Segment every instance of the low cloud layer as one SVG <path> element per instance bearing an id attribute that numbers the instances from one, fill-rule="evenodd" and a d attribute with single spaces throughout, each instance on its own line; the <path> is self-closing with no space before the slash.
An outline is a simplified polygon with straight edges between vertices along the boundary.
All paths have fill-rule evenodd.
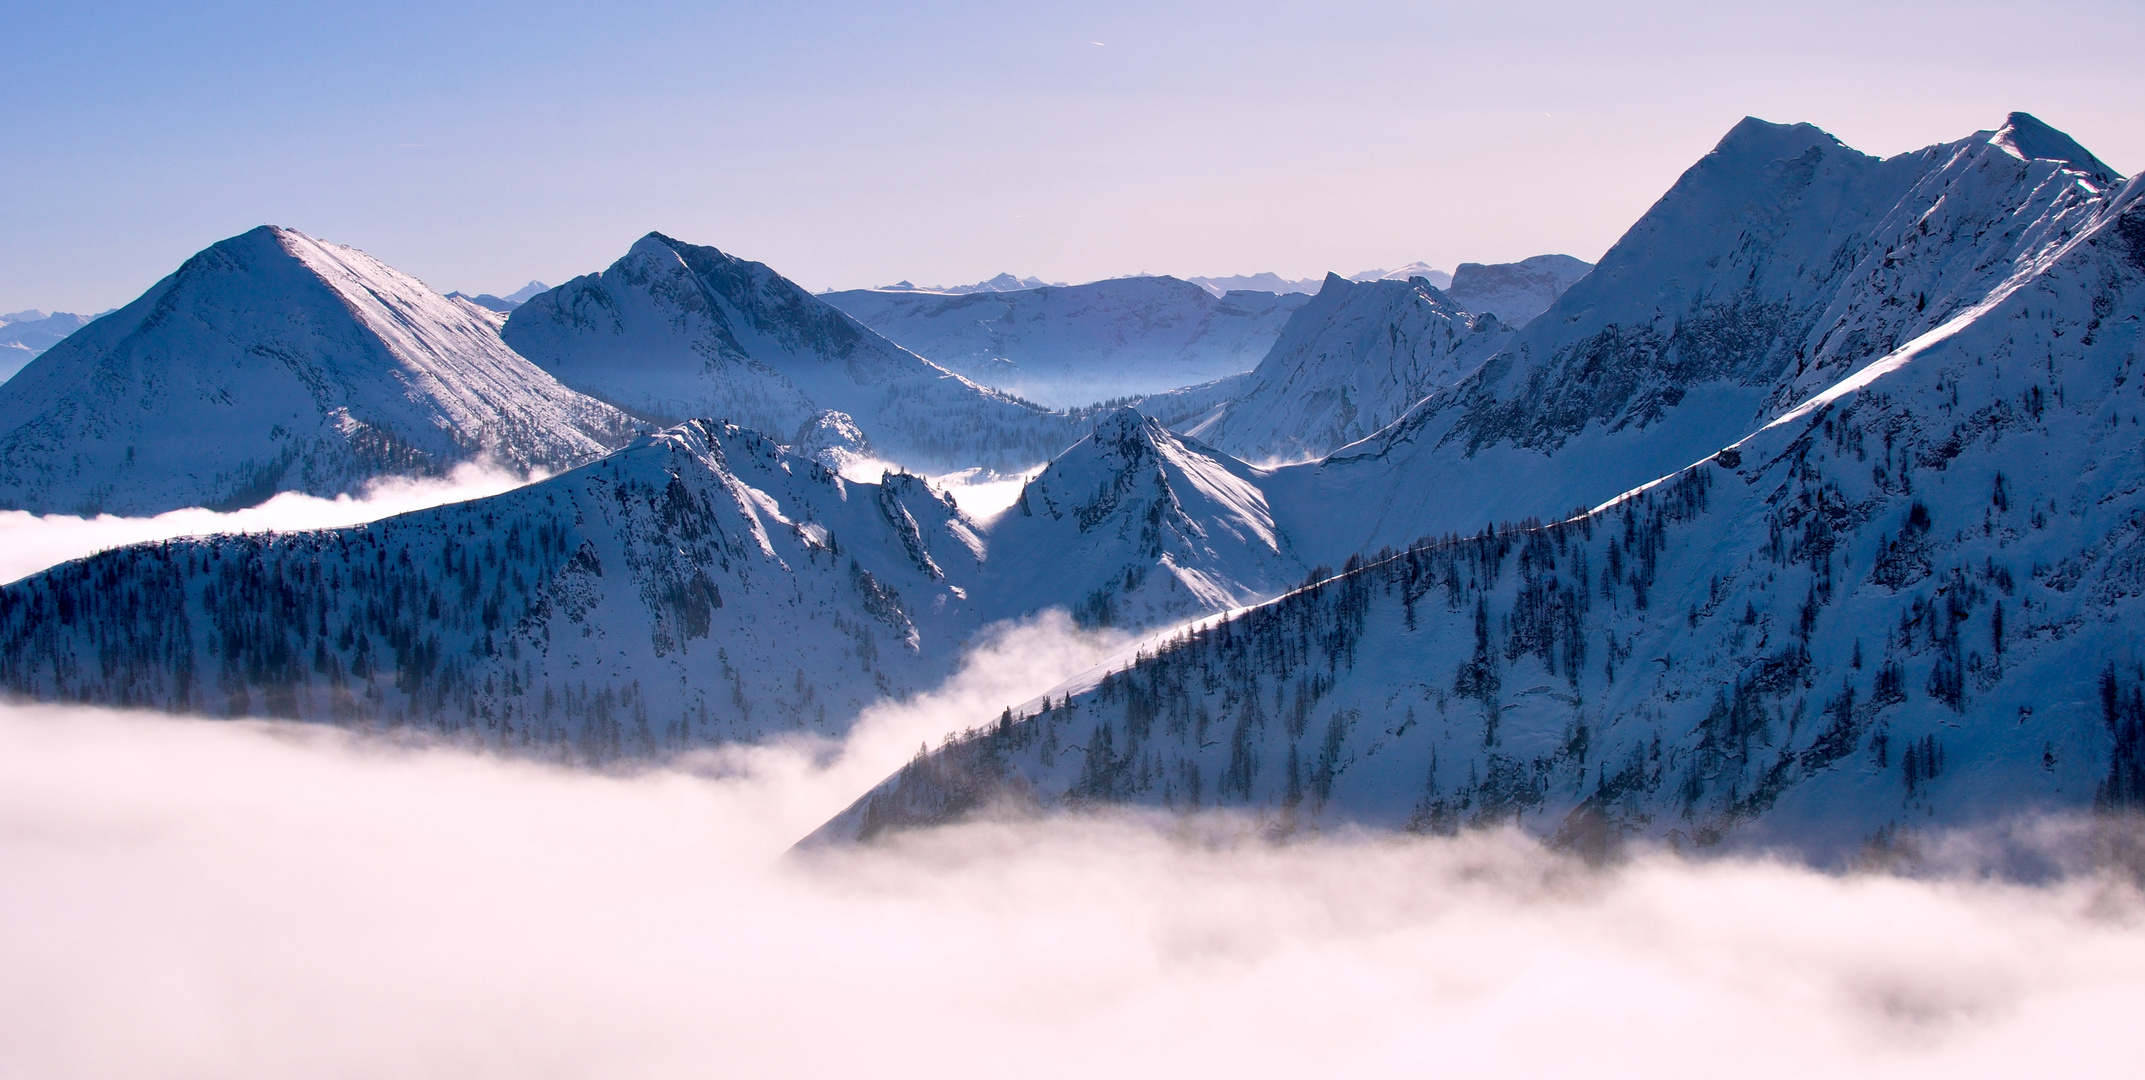
<path id="1" fill-rule="evenodd" d="M 126 544 L 209 534 L 307 530 L 348 526 L 434 506 L 497 494 L 531 482 L 526 476 L 464 464 L 445 478 L 428 480 L 395 478 L 374 482 L 361 497 L 341 496 L 329 499 L 286 491 L 254 507 L 228 513 L 193 507 L 144 518 L 37 515 L 22 511 L 0 511 L 0 585 L 58 564 Z"/>
<path id="2" fill-rule="evenodd" d="M 950 829 L 874 850 L 784 855 L 789 845 L 937 722 L 1029 688 L 1101 643 L 1043 622 L 1003 632 L 990 656 L 1037 663 L 1024 677 L 972 670 L 936 698 L 875 715 L 852 746 L 758 749 L 632 776 L 594 775 L 299 726 L 193 721 L 47 707 L 0 708 L 0 1076 L 653 1077 L 727 1075 L 1642 1076 L 2053 1075 L 2121 1072 L 2145 990 L 2145 910 L 2128 887 L 2088 877 L 2045 886 L 1827 875 L 1765 862 L 1682 863 L 1663 856 L 1592 872 L 1506 833 L 1439 841 L 1350 836 L 1284 847 L 1187 841 L 1148 819 L 1099 818 Z"/>

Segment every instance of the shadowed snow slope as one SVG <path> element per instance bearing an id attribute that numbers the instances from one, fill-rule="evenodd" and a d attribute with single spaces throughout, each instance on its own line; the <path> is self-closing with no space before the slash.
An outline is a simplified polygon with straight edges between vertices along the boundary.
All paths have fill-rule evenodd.
<path id="1" fill-rule="evenodd" d="M 937 471 L 974 467 L 1013 469 L 1046 460 L 1080 435 L 1068 420 L 1002 393 L 980 387 L 901 348 L 763 265 L 651 232 L 609 268 L 533 297 L 512 312 L 503 332 L 507 342 L 565 383 L 658 423 L 710 416 L 752 428 L 788 442 L 826 410 L 847 413 L 881 454 L 909 466 Z"/>
<path id="2" fill-rule="evenodd" d="M 1153 393 L 1249 370 L 1265 355 L 1303 295 L 1235 291 L 1219 297 L 1195 284 L 1170 277 L 1130 277 L 1073 286 L 951 295 L 869 290 L 827 294 L 822 298 L 903 346 L 977 382 L 1058 407 L 1073 407 L 1130 395 Z"/>
<path id="3" fill-rule="evenodd" d="M 288 489 L 323 496 L 359 491 L 368 480 L 387 475 L 440 475 L 466 461 L 523 471 L 566 468 L 589 460 L 630 437 L 628 417 L 564 387 L 506 347 L 484 315 L 363 254 L 289 230 L 265 226 L 207 248 L 131 304 L 75 332 L 12 378 L 0 407 L 0 508 L 50 512 L 152 513 L 191 505 L 243 506 Z"/>
<path id="4" fill-rule="evenodd" d="M 187 539 L 115 550 L 47 571 L 0 590 L 0 684 L 18 695 L 204 713 L 419 725 L 503 746 L 550 746 L 591 761 L 693 745 L 845 728 L 865 703 L 933 686 L 952 670 L 960 642 L 976 624 L 966 600 L 982 550 L 965 517 L 916 477 L 893 475 L 883 484 L 854 484 L 743 429 L 694 421 L 641 440 L 598 463 L 499 496 L 411 513 L 358 527 L 308 533 Z"/>
<path id="5" fill-rule="evenodd" d="M 998 801 L 1244 808 L 1280 832 L 1350 821 L 1431 831 L 1507 822 L 1595 851 L 1635 834 L 1691 845 L 1779 844 L 1837 857 L 1895 851 L 1923 827 L 1985 824 L 2050 808 L 2137 808 L 2145 797 L 2145 401 L 2137 378 L 2145 300 L 2145 187 L 2073 161 L 2018 156 L 2054 142 L 2018 116 L 2002 130 L 1884 163 L 1848 154 L 1813 129 L 1744 124 L 1538 325 L 1577 325 L 1577 346 L 1528 333 L 1489 371 L 1368 447 L 1373 455 L 1302 471 L 1376 470 L 1360 498 L 1413 479 L 1468 484 L 1467 533 L 1421 544 L 1075 680 L 1038 707 L 908 766 L 826 829 L 850 837 L 958 816 Z M 1480 529 L 1480 509 L 1554 508 L 1616 484 L 1650 460 L 1642 440 L 1669 443 L 1660 481 L 1571 521 Z M 1542 459 L 1547 494 L 1516 475 L 1498 487 L 1490 447 Z M 1620 290 L 1663 300 L 1661 324 L 1618 324 Z M 1727 251 L 1656 240 L 1710 235 Z"/>

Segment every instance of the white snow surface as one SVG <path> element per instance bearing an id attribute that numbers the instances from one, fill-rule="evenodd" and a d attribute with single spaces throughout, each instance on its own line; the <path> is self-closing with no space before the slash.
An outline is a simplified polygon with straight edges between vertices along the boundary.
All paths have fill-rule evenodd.
<path id="1" fill-rule="evenodd" d="M 1176 278 L 1143 276 L 1105 280 L 1081 285 L 952 295 L 864 290 L 825 294 L 822 298 L 904 347 L 970 379 L 1053 407 L 1066 408 L 1171 389 L 1249 370 L 1264 356 L 1304 296 L 1266 292 L 1233 292 L 1218 296 L 1203 287 Z"/>
<path id="2" fill-rule="evenodd" d="M 973 467 L 1013 470 L 1045 461 L 1080 436 L 1070 420 L 963 378 L 896 345 L 763 265 L 651 232 L 601 274 L 586 275 L 532 298 L 512 312 L 503 331 L 506 342 L 567 384 L 652 421 L 668 424 L 695 417 L 731 421 L 790 443 L 827 410 L 845 413 L 884 457 L 914 468 L 940 472 Z"/>
<path id="3" fill-rule="evenodd" d="M 385 475 L 442 475 L 466 461 L 516 471 L 561 469 L 592 459 L 630 437 L 630 419 L 613 408 L 567 389 L 506 347 L 482 310 L 444 297 L 363 253 L 287 229 L 265 226 L 209 247 L 128 306 L 95 321 L 37 358 L 10 382 L 0 406 L 0 508 L 45 512 L 146 514 L 187 506 L 231 507 L 256 503 L 284 490 L 326 496 L 354 492 Z"/>

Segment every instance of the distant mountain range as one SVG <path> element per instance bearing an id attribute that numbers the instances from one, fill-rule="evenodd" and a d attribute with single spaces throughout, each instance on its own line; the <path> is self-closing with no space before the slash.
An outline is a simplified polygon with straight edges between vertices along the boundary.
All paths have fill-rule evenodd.
<path id="1" fill-rule="evenodd" d="M 1159 392 L 1248 370 L 1264 356 L 1303 296 L 1262 292 L 1235 292 L 1218 297 L 1197 285 L 1169 277 L 1129 277 L 1085 284 L 959 294 L 913 293 L 864 290 L 823 294 L 819 297 L 901 345 L 973 381 L 1056 407 L 1073 407 L 1127 395 Z"/>
<path id="2" fill-rule="evenodd" d="M 1373 432 L 1417 400 L 1472 369 L 1431 364 L 1443 374 L 1359 366 L 1355 342 L 1311 339 L 1342 332 L 1322 312 L 1341 300 L 1308 305 L 1306 294 L 1356 284 L 1381 287 L 1384 307 L 1347 316 L 1355 332 L 1381 334 L 1393 299 L 1420 281 L 1433 291 L 1454 283 L 1437 302 L 1471 317 L 1495 314 L 1507 328 L 1533 319 L 1591 266 L 1570 256 L 1550 255 L 1501 265 L 1463 264 L 1456 279 L 1419 263 L 1394 271 L 1371 271 L 1302 290 L 1269 274 L 1252 278 L 1183 280 L 1164 276 L 1129 277 L 1073 286 L 1053 286 L 960 293 L 860 290 L 820 294 L 821 298 L 913 351 L 978 382 L 1053 406 L 1070 407 L 1132 395 L 1170 395 L 1149 409 L 1178 422 L 1218 408 L 1223 399 L 1251 395 L 1233 411 L 1246 419 L 1196 430 L 1231 452 L 1255 459 L 1320 454 Z M 1302 371 L 1304 351 L 1348 354 L 1345 371 Z M 1289 285 L 1215 292 L 1216 282 Z M 1262 371 L 1221 387 L 1203 386 L 1256 368 Z M 1320 409 L 1345 414 L 1345 419 L 1313 420 Z M 1489 354 L 1478 349 L 1466 354 L 1478 362 Z M 1327 319 L 1320 330 L 1305 320 Z M 1019 284 L 1002 274 L 999 284 Z"/>
<path id="3" fill-rule="evenodd" d="M 487 293 L 472 296 L 459 292 L 450 292 L 445 295 L 452 299 L 463 299 L 478 306 L 497 313 L 509 313 L 524 302 L 538 294 L 549 291 L 550 287 L 538 281 L 532 280 L 520 289 L 503 297 Z"/>
<path id="4" fill-rule="evenodd" d="M 1314 294 L 1322 287 L 1323 278 L 1286 279 L 1272 272 L 1220 277 L 1196 276 L 1177 279 L 1198 285 L 1218 298 L 1231 291 Z M 846 290 L 851 293 L 888 292 L 908 292 L 947 295 L 962 295 L 990 292 L 1015 292 L 1052 286 L 1067 287 L 1067 282 L 1046 282 L 1039 278 L 1002 273 L 984 281 L 964 286 L 917 286 L 906 280 L 869 290 Z M 1403 280 L 1421 276 L 1441 289 L 1451 284 L 1454 275 L 1418 261 L 1396 269 L 1377 269 L 1364 271 L 1348 276 L 1350 281 Z M 1103 281 L 1125 281 L 1134 278 L 1116 278 L 1087 283 L 1099 284 Z M 1134 277 L 1164 276 L 1142 274 Z"/>
<path id="5" fill-rule="evenodd" d="M 0 382 L 5 382 L 37 356 L 99 316 L 85 317 L 71 313 L 46 313 L 35 309 L 0 315 Z"/>
<path id="6" fill-rule="evenodd" d="M 910 292 L 947 295 L 965 295 L 977 293 L 1010 292 L 1038 288 L 1053 284 L 1063 286 L 1064 282 L 1049 283 L 1034 277 L 1018 277 L 1009 273 L 1001 273 L 991 278 L 971 285 L 918 287 L 906 280 L 872 290 L 859 291 Z"/>

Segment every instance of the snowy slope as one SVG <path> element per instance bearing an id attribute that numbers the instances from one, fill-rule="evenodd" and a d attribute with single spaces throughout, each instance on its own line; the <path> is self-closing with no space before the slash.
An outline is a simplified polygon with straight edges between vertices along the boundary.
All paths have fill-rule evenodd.
<path id="1" fill-rule="evenodd" d="M 325 495 L 355 490 L 381 474 L 439 474 L 464 461 L 485 461 L 516 470 L 565 468 L 591 459 L 630 436 L 627 416 L 564 387 L 507 348 L 486 316 L 355 250 L 266 225 L 206 249 L 132 303 L 73 334 L 11 379 L 0 405 L 0 507 L 55 512 L 150 513 L 188 505 L 243 506 L 287 489 Z"/>
<path id="2" fill-rule="evenodd" d="M 1998 823 L 2031 810 L 2145 805 L 2145 387 L 2145 183 L 2125 183 L 2015 118 L 2009 127 L 1929 154 L 1938 169 L 1966 161 L 1947 196 L 1973 224 L 1970 177 L 2002 181 L 2042 211 L 2009 235 L 1992 228 L 1980 260 L 1944 251 L 1971 275 L 1998 266 L 1982 294 L 1862 363 L 1825 358 L 1835 373 L 1818 391 L 1595 512 L 1553 526 L 1523 524 L 1435 540 L 1180 639 L 1118 670 L 1083 677 L 1055 699 L 907 768 L 823 830 L 836 838 L 937 821 L 1007 798 L 1050 805 L 1130 801 L 1180 809 L 1239 807 L 1279 834 L 1349 821 L 1430 831 L 1510 822 L 1592 852 L 1638 835 L 1690 846 L 1780 845 L 1834 858 L 1884 858 L 1911 849 L 1918 828 Z M 1934 247 L 1956 221 L 1936 214 L 1909 234 Z M 1893 235 L 1893 269 L 1918 278 L 1911 241 Z"/>
<path id="3" fill-rule="evenodd" d="M 1278 517 L 1305 557 L 1336 562 L 1350 554 L 1503 520 L 1556 517 L 1603 500 L 1704 457 L 1977 302 L 2078 230 L 2114 175 L 2067 139 L 2021 113 L 2000 128 L 1884 161 L 1854 152 L 1814 127 L 1745 120 L 1682 177 L 1590 272 L 1471 376 L 1373 437 L 1310 467 L 1283 470 L 1266 486 Z M 1333 504 L 1358 508 L 1350 518 L 1330 514 Z M 2022 157 L 2020 145 L 2057 157 Z"/>
<path id="4" fill-rule="evenodd" d="M 1080 436 L 1069 420 L 967 381 L 895 345 L 761 264 L 650 233 L 601 274 L 584 275 L 515 308 L 503 331 L 506 342 L 566 384 L 660 423 L 700 416 L 728 420 L 788 441 L 829 409 L 849 414 L 883 455 L 913 467 L 942 471 L 975 466 L 1008 470 L 1044 461 Z"/>
<path id="5" fill-rule="evenodd" d="M 1131 277 L 1073 286 L 949 295 L 862 290 L 827 294 L 822 298 L 906 348 L 974 381 L 1056 407 L 1071 407 L 1179 387 L 1249 370 L 1262 358 L 1303 296 L 1250 291 L 1217 296 L 1204 288 L 1172 277 Z"/>
<path id="6" fill-rule="evenodd" d="M 1260 472 L 1183 440 L 1126 408 L 1052 463 L 987 531 L 921 478 L 897 473 L 864 484 L 742 428 L 695 420 L 641 440 L 599 462 L 523 489 L 352 528 L 277 536 L 227 536 L 121 548 L 0 588 L 0 688 L 28 697 L 353 723 L 406 724 L 594 760 L 807 731 L 838 734 L 871 701 L 925 690 L 950 673 L 970 635 L 987 621 L 1071 608 L 1087 625 L 1151 626 L 1275 596 L 1303 578 L 1256 490 Z M 798 449 L 824 456 L 858 445 L 854 426 L 830 412 Z"/>
<path id="7" fill-rule="evenodd" d="M 693 421 L 639 441 L 600 462 L 500 496 L 425 510 L 353 528 L 275 536 L 230 536 L 130 547 L 59 567 L 0 589 L 0 686 L 28 696 L 221 714 L 414 725 L 468 735 L 493 745 L 550 747 L 585 761 L 796 731 L 840 732 L 867 702 L 926 688 L 943 678 L 974 621 L 967 600 L 982 547 L 960 511 L 914 476 L 890 476 L 885 484 L 854 484 L 743 429 Z"/>
<path id="8" fill-rule="evenodd" d="M 1466 377 L 1511 337 L 1510 329 L 1497 319 L 1470 314 L 1425 280 L 1353 282 L 1330 274 L 1318 295 L 1295 312 L 1271 350 L 1251 373 L 1226 383 L 1190 387 L 1143 401 L 1140 407 L 1190 435 L 1242 458 L 1258 461 L 1314 458 L 1359 440 L 1392 423 L 1419 400 Z"/>
<path id="9" fill-rule="evenodd" d="M 1507 264 L 1460 263 L 1444 290 L 1459 305 L 1473 314 L 1495 314 L 1501 322 L 1520 327 L 1548 308 L 1560 295 L 1592 269 L 1592 265 L 1567 255 L 1542 255 Z"/>
<path id="10" fill-rule="evenodd" d="M 1304 571 L 1277 530 L 1260 489 L 1263 472 L 1170 432 L 1129 406 L 1106 415 L 1093 433 L 1061 455 L 1024 487 L 1016 505 L 992 521 L 988 533 L 990 555 L 982 585 L 987 610 L 1002 617 L 1054 607 L 1068 608 L 1082 624 L 1139 627 L 1171 622 L 1272 597 L 1301 581 Z"/>

